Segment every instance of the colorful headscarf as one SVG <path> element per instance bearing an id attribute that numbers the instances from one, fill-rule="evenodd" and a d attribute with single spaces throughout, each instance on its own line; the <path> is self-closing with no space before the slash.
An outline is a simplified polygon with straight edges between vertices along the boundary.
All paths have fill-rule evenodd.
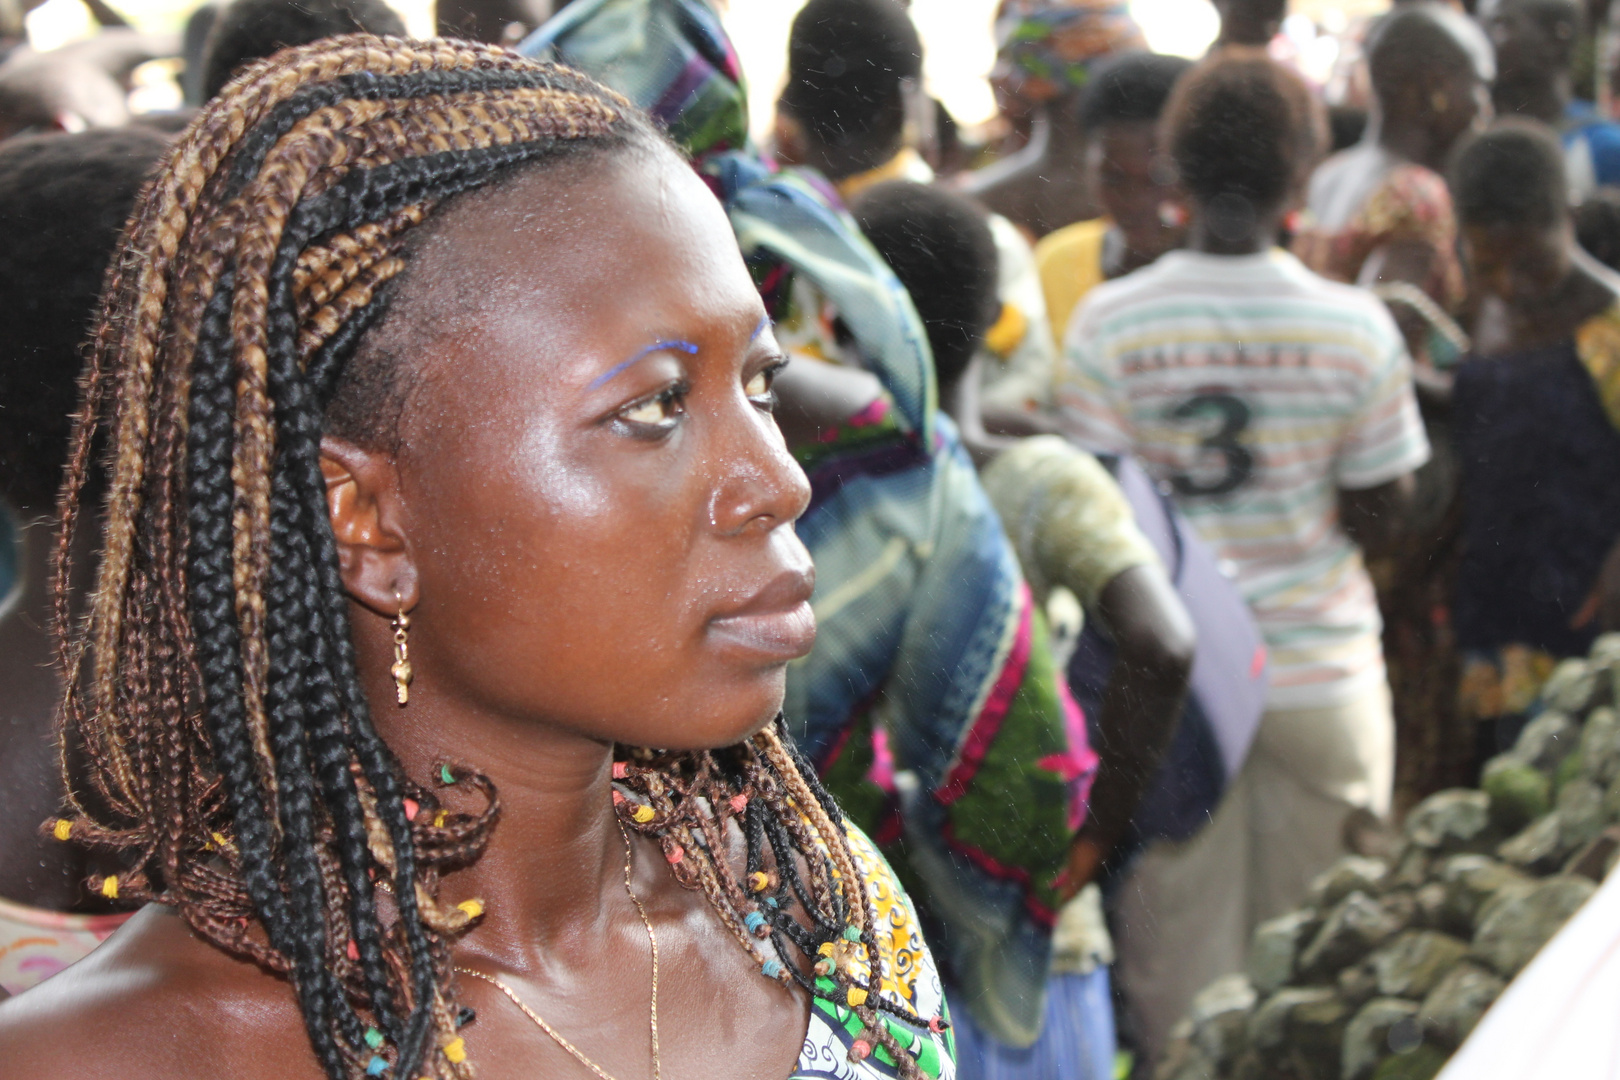
<path id="1" fill-rule="evenodd" d="M 578 0 L 520 44 L 517 51 L 532 58 L 554 57 L 614 88 L 649 113 L 694 160 L 725 151 L 753 149 L 748 132 L 747 91 L 740 61 L 715 12 L 701 0 L 611 0 L 601 3 Z"/>
<path id="2" fill-rule="evenodd" d="M 1021 98 L 1037 105 L 1085 86 L 1091 64 L 1113 53 L 1146 49 L 1147 43 L 1139 27 L 1130 14 L 1127 0 L 1003 0 L 994 23 L 998 48 L 998 76 Z"/>
<path id="3" fill-rule="evenodd" d="M 838 324 L 819 344 L 876 375 L 886 394 L 827 442 L 797 454 L 811 481 L 813 502 L 797 526 L 817 565 L 817 643 L 811 655 L 789 667 L 785 716 L 802 750 L 815 762 L 851 819 L 880 842 L 932 917 L 931 942 L 949 963 L 961 1001 L 985 1029 L 1005 1042 L 1026 1046 L 1036 1038 L 1044 1005 L 1054 896 L 1049 884 L 1062 865 L 1097 763 L 1010 545 L 949 420 L 937 414 L 933 366 L 923 328 L 902 286 L 816 174 L 773 170 L 746 147 L 746 97 L 733 53 L 713 12 L 700 0 L 578 0 L 519 47 L 525 55 L 563 62 L 611 86 L 654 114 L 682 144 L 724 204 L 745 259 L 785 340 L 789 322 Z"/>

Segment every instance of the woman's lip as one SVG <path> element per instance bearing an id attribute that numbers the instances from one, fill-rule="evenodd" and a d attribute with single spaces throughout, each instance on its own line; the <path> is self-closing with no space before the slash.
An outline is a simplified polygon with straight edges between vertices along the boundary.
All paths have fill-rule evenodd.
<path id="1" fill-rule="evenodd" d="M 712 619 L 709 625 L 710 632 L 718 642 L 773 660 L 784 662 L 809 654 L 816 636 L 816 620 L 808 600 L 801 600 L 784 608 L 761 611 L 745 611 Z"/>
<path id="2" fill-rule="evenodd" d="M 815 617 L 809 603 L 814 587 L 814 570 L 808 567 L 784 570 L 743 602 L 710 620 L 708 629 L 722 641 L 747 651 L 786 661 L 808 654 L 813 644 L 816 631 Z"/>

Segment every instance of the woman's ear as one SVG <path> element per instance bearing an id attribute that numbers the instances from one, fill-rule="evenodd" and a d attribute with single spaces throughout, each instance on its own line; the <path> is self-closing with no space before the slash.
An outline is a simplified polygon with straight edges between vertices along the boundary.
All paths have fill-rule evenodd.
<path id="1" fill-rule="evenodd" d="M 326 485 L 327 507 L 337 547 L 342 578 L 348 595 L 380 615 L 393 616 L 402 604 L 408 611 L 419 600 L 417 575 L 404 528 L 405 509 L 400 492 L 396 467 L 390 455 L 361 448 L 334 436 L 324 436 L 321 447 L 321 466 Z"/>

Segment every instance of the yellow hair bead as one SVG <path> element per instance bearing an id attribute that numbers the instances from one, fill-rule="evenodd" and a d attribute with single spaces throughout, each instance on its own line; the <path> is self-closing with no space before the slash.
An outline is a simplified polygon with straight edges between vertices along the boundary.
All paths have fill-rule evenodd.
<path id="1" fill-rule="evenodd" d="M 830 942 L 824 942 L 819 946 L 818 955 L 822 956 L 831 957 L 834 953 L 834 945 Z"/>
<path id="2" fill-rule="evenodd" d="M 453 1064 L 459 1064 L 466 1060 L 465 1044 L 462 1038 L 458 1037 L 443 1046 L 443 1051 L 446 1058 Z"/>
<path id="3" fill-rule="evenodd" d="M 118 880 L 116 875 L 110 875 L 103 879 L 100 891 L 103 896 L 110 899 L 116 899 L 119 893 Z"/>
<path id="4" fill-rule="evenodd" d="M 749 882 L 753 892 L 763 892 L 769 885 L 769 876 L 763 871 L 756 871 L 749 875 Z"/>
<path id="5" fill-rule="evenodd" d="M 632 812 L 632 817 L 635 822 L 639 824 L 644 824 L 651 821 L 656 815 L 654 810 L 650 806 L 640 805 Z"/>
<path id="6" fill-rule="evenodd" d="M 433 823 L 435 828 L 442 828 L 448 816 L 448 811 L 440 809 L 436 814 Z"/>
<path id="7" fill-rule="evenodd" d="M 228 842 L 225 836 L 220 832 L 215 831 L 211 835 L 212 839 L 215 845 L 223 848 L 228 846 Z"/>
<path id="8" fill-rule="evenodd" d="M 863 1005 L 867 1001 L 868 995 L 866 990 L 856 987 L 851 987 L 847 992 L 847 1002 L 850 1007 L 857 1007 Z"/>
<path id="9" fill-rule="evenodd" d="M 53 835 L 56 840 L 61 841 L 66 841 L 70 838 L 71 832 L 71 822 L 66 819 L 57 819 L 53 828 Z"/>
<path id="10" fill-rule="evenodd" d="M 462 902 L 456 907 L 467 915 L 469 919 L 476 919 L 484 913 L 484 905 L 480 900 L 475 899 Z"/>

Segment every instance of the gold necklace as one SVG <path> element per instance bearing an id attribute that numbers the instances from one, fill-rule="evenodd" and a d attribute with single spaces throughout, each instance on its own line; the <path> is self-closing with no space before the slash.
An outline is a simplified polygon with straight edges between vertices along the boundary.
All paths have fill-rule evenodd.
<path id="1" fill-rule="evenodd" d="M 633 847 L 622 822 L 617 822 L 627 850 L 624 879 L 626 892 L 635 906 L 647 932 L 651 949 L 652 963 L 650 1026 L 652 1057 L 652 1071 L 654 1080 L 661 1080 L 658 1023 L 658 994 L 659 972 L 658 947 L 654 930 L 646 909 L 632 888 Z M 566 1052 L 602 1080 L 616 1080 L 584 1054 L 526 1004 L 509 985 L 497 977 L 465 967 L 457 966 L 457 971 L 493 985 Z"/>

